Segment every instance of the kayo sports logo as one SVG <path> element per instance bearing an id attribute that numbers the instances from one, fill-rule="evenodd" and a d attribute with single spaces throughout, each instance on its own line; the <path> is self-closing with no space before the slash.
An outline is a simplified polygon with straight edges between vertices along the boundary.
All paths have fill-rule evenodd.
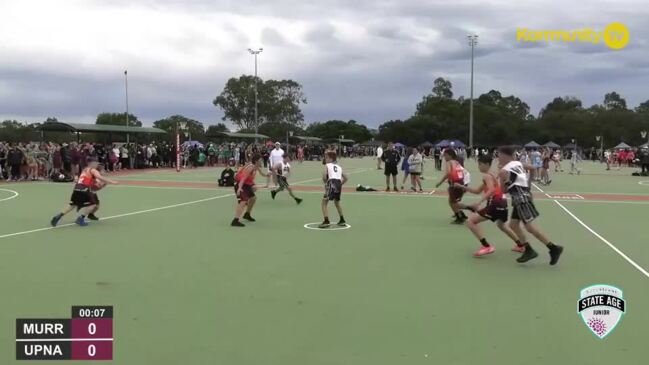
<path id="1" fill-rule="evenodd" d="M 517 42 L 578 42 L 598 44 L 602 41 L 611 49 L 620 49 L 625 48 L 629 40 L 629 32 L 627 27 L 621 23 L 609 23 L 603 31 L 597 31 L 590 28 L 586 28 L 578 30 L 531 30 L 527 28 L 517 28 L 516 37 Z"/>

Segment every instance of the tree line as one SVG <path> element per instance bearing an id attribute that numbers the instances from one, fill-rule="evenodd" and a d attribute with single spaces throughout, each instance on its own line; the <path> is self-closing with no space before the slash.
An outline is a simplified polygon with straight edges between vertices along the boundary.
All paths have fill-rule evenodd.
<path id="1" fill-rule="evenodd" d="M 223 90 L 211 103 L 223 111 L 223 121 L 231 123 L 240 132 L 258 132 L 276 140 L 284 140 L 291 132 L 296 136 L 310 136 L 331 140 L 343 137 L 358 142 L 365 142 L 375 138 L 382 141 L 396 141 L 412 146 L 444 139 L 457 139 L 468 142 L 469 108 L 470 100 L 463 97 L 454 97 L 452 82 L 443 78 L 434 79 L 431 91 L 415 104 L 413 116 L 403 120 L 390 120 L 381 124 L 375 132 L 360 122 L 353 120 L 333 120 L 305 124 L 301 107 L 308 102 L 300 84 L 293 80 L 263 80 L 253 76 L 243 75 L 228 80 Z M 542 143 L 552 141 L 564 145 L 575 139 L 581 147 L 600 146 L 595 136 L 602 136 L 605 146 L 611 147 L 622 141 L 636 146 L 647 141 L 641 137 L 641 131 L 649 131 L 649 99 L 631 110 L 621 95 L 614 91 L 605 94 L 602 103 L 587 107 L 575 96 L 556 97 L 540 110 L 538 116 L 531 115 L 529 105 L 514 95 L 505 96 L 497 90 L 491 90 L 474 99 L 474 139 L 477 146 L 491 146 L 503 144 L 523 144 L 532 140 Z M 202 122 L 180 115 L 173 115 L 153 122 L 154 127 L 170 132 L 165 136 L 155 138 L 174 141 L 177 124 L 185 123 L 184 139 L 205 140 L 218 137 L 220 132 L 230 131 L 224 123 L 206 126 Z M 13 120 L 0 122 L 0 140 L 19 141 L 39 140 L 41 123 L 28 124 Z M 95 124 L 125 125 L 128 119 L 129 126 L 143 126 L 137 116 L 123 113 L 100 113 L 96 119 Z M 255 91 L 257 95 L 257 118 L 255 118 Z M 51 117 L 44 122 L 57 121 Z M 67 136 L 57 134 L 61 139 Z"/>

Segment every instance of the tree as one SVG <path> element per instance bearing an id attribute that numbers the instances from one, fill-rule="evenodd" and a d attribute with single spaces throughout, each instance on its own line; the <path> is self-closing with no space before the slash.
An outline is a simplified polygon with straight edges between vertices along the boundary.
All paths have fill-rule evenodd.
<path id="1" fill-rule="evenodd" d="M 96 124 L 101 125 L 115 125 L 126 126 L 126 117 L 125 113 L 100 113 L 97 117 Z M 128 118 L 129 122 L 128 126 L 141 127 L 142 123 L 135 115 L 129 114 Z"/>
<path id="2" fill-rule="evenodd" d="M 167 136 L 172 139 L 175 139 L 176 129 L 179 124 L 186 123 L 186 127 L 181 131 L 181 135 L 186 134 L 187 139 L 196 140 L 205 140 L 205 130 L 203 125 L 201 122 L 179 115 L 174 115 L 154 122 L 154 127 L 168 131 Z"/>
<path id="3" fill-rule="evenodd" d="M 224 114 L 223 120 L 231 120 L 238 128 L 253 130 L 263 124 L 269 122 L 286 123 L 298 125 L 302 125 L 304 117 L 300 107 L 307 102 L 300 84 L 292 80 L 270 80 L 264 81 L 253 76 L 243 75 L 238 78 L 232 78 L 228 80 L 221 94 L 214 99 L 213 104 L 223 110 Z M 258 98 L 258 124 L 255 123 L 254 113 L 255 89 L 255 81 L 257 82 Z"/>
<path id="4" fill-rule="evenodd" d="M 542 118 L 546 114 L 552 112 L 566 112 L 582 110 L 583 109 L 581 100 L 575 97 L 569 96 L 564 97 L 557 97 L 555 98 L 543 108 L 541 110 L 539 114 L 539 118 Z"/>
<path id="5" fill-rule="evenodd" d="M 309 136 L 313 136 L 328 140 L 332 140 L 337 139 L 343 136 L 347 139 L 351 139 L 357 142 L 364 142 L 369 140 L 373 137 L 365 125 L 359 124 L 355 120 L 350 120 L 347 122 L 339 120 L 331 120 L 324 123 L 313 123 L 307 126 L 305 133 Z"/>
<path id="6" fill-rule="evenodd" d="M 432 90 L 433 95 L 438 98 L 448 99 L 452 99 L 453 95 L 452 89 L 452 85 L 451 81 L 440 77 L 434 80 L 434 86 Z"/>
<path id="7" fill-rule="evenodd" d="M 605 94 L 604 101 L 604 106 L 606 110 L 614 110 L 612 109 L 625 110 L 626 108 L 626 100 L 619 95 L 619 94 L 614 91 L 613 92 Z"/>
<path id="8" fill-rule="evenodd" d="M 649 100 L 646 101 L 638 105 L 639 106 L 635 108 L 635 112 L 641 114 L 649 114 Z"/>
<path id="9" fill-rule="evenodd" d="M 219 124 L 211 125 L 207 128 L 206 135 L 206 136 L 211 137 L 217 136 L 222 132 L 230 132 L 230 131 L 226 125 L 222 123 L 217 123 Z"/>

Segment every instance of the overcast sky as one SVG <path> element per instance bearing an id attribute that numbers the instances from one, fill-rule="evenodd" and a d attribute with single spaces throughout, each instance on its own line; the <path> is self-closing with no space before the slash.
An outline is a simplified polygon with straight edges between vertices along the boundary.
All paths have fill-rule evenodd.
<path id="1" fill-rule="evenodd" d="M 253 57 L 246 52 L 247 47 L 264 47 L 259 66 L 261 78 L 290 78 L 302 83 L 308 102 L 303 109 L 307 123 L 332 119 L 355 119 L 372 127 L 391 119 L 404 119 L 412 115 L 417 102 L 431 89 L 433 79 L 440 76 L 452 80 L 456 96 L 469 94 L 470 51 L 465 35 L 479 33 L 475 64 L 475 95 L 494 89 L 520 97 L 530 105 L 534 114 L 555 96 L 572 95 L 581 98 L 586 106 L 601 102 L 605 92 L 616 90 L 634 107 L 649 97 L 649 1 L 604 1 L 572 2 L 558 1 L 444 0 L 18 0 L 0 0 L 0 117 L 38 123 L 50 115 L 69 122 L 93 122 L 99 112 L 124 112 L 124 70 L 128 68 L 130 111 L 147 124 L 173 114 L 182 114 L 209 124 L 219 122 L 223 114 L 211 103 L 230 77 L 254 73 Z M 539 30 L 603 29 L 610 22 L 623 22 L 630 30 L 630 43 L 624 50 L 612 51 L 604 45 L 572 44 L 523 45 L 515 41 L 518 26 Z"/>

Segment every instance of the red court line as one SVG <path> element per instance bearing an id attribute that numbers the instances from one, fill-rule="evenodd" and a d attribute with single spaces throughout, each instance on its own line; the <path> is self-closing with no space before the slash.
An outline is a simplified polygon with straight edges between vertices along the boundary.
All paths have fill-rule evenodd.
<path id="1" fill-rule="evenodd" d="M 534 194 L 535 199 L 546 200 L 569 200 L 573 197 L 575 201 L 583 200 L 608 201 L 616 202 L 614 201 L 649 201 L 649 195 L 634 195 L 612 194 L 578 194 L 574 193 L 566 194 L 556 194 L 548 193 L 550 197 L 543 194 Z M 119 181 L 121 185 L 159 187 L 203 188 L 217 188 L 217 183 L 213 183 L 158 181 L 123 180 Z M 291 188 L 297 191 L 324 191 L 322 186 L 296 185 Z M 391 192 L 390 194 L 408 194 L 417 195 L 422 194 L 409 191 L 403 191 L 401 192 Z M 432 195 L 439 196 L 447 196 L 448 194 L 444 191 L 435 191 Z M 343 192 L 356 192 L 355 188 L 349 187 L 343 189 Z M 377 193 L 381 193 L 388 194 L 388 193 L 378 189 Z M 430 195 L 430 191 L 425 191 L 426 195 Z M 372 195 L 372 192 L 367 193 Z"/>

